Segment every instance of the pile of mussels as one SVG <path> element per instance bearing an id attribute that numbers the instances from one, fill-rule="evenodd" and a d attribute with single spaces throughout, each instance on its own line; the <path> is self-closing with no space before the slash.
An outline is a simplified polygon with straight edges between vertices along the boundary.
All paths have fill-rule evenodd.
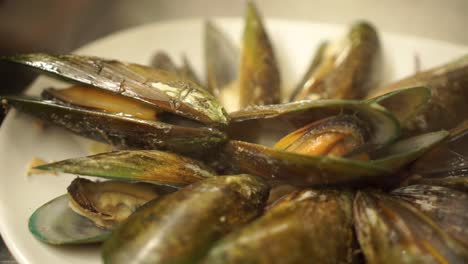
<path id="1" fill-rule="evenodd" d="M 26 65 L 74 83 L 67 89 L 45 89 L 40 97 L 12 96 L 1 97 L 2 104 L 32 115 L 77 134 L 113 145 L 114 151 L 42 165 L 37 169 L 108 178 L 105 182 L 81 178 L 74 179 L 68 188 L 68 193 L 49 202 L 35 211 L 28 222 L 31 233 L 45 243 L 60 245 L 104 242 L 101 256 L 106 263 L 468 263 L 468 136 L 468 56 L 414 75 L 381 88 L 375 88 L 374 78 L 379 62 L 379 40 L 375 29 L 369 23 L 355 23 L 342 39 L 321 45 L 309 69 L 290 97 L 281 99 L 279 73 L 272 46 L 255 7 L 250 3 L 247 8 L 241 54 L 213 23 L 207 22 L 205 31 L 206 83 L 202 84 L 186 59 L 183 66 L 175 65 L 164 52 L 154 56 L 152 67 L 93 57 L 70 55 L 28 54 L 3 59 Z M 240 93 L 239 110 L 228 114 L 220 103 L 235 92 Z"/>

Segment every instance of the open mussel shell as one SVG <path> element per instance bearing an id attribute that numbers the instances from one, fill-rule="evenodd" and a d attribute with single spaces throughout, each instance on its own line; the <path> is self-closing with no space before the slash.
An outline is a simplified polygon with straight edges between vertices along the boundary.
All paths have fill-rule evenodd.
<path id="1" fill-rule="evenodd" d="M 45 204 L 36 210 L 29 219 L 29 229 L 34 236 L 45 243 L 57 245 L 82 244 L 101 242 L 105 240 L 110 235 L 111 231 L 103 228 L 98 227 L 90 220 L 74 212 L 69 206 L 69 199 L 68 195 L 62 195 Z"/>
<path id="2" fill-rule="evenodd" d="M 441 227 L 434 223 L 431 219 L 414 207 L 405 202 L 377 192 L 361 192 L 357 194 L 354 203 L 354 215 L 358 240 L 367 262 L 368 263 L 464 263 L 468 262 L 468 248 L 462 243 L 448 235 Z"/>
<path id="3" fill-rule="evenodd" d="M 408 202 L 431 218 L 436 223 L 444 230 L 455 238 L 461 241 L 468 246 L 468 194 L 448 188 L 439 186 L 421 185 L 412 185 L 392 191 L 392 195 Z"/>
<path id="4" fill-rule="evenodd" d="M 318 101 L 303 101 L 277 105 L 259 106 L 252 107 L 232 113 L 232 121 L 229 132 L 234 139 L 239 139 L 243 141 L 233 140 L 225 145 L 224 151 L 229 162 L 240 169 L 256 175 L 260 175 L 273 180 L 285 181 L 294 185 L 306 186 L 336 184 L 354 181 L 359 177 L 362 181 L 366 181 L 375 175 L 383 175 L 389 172 L 386 168 L 381 168 L 370 164 L 337 157 L 313 156 L 307 156 L 267 147 L 287 134 L 313 122 L 332 116 L 349 115 L 357 117 L 364 123 L 369 134 L 366 144 L 366 149 L 377 149 L 395 140 L 399 135 L 399 125 L 392 115 L 379 105 L 349 100 L 322 100 Z M 252 127 L 256 128 L 253 134 L 247 131 L 253 131 Z M 254 142 L 259 144 L 249 143 Z"/>
<path id="5" fill-rule="evenodd" d="M 238 79 L 239 63 L 240 56 L 237 48 L 221 30 L 211 21 L 207 21 L 205 24 L 204 38 L 204 48 L 207 89 L 221 101 L 225 105 L 223 98 L 225 93 L 226 92 L 231 89 L 237 91 L 237 89 L 233 89 L 235 81 Z"/>
<path id="6" fill-rule="evenodd" d="M 402 123 L 402 127 L 410 134 L 436 131 L 442 129 L 451 129 L 455 127 L 464 120 L 468 118 L 468 55 L 456 60 L 440 66 L 416 74 L 381 88 L 372 91 L 366 98 L 373 98 L 387 93 L 405 88 L 419 86 L 424 86 L 430 88 L 430 97 L 427 107 L 413 118 L 409 118 L 406 122 Z"/>
<path id="7" fill-rule="evenodd" d="M 38 169 L 56 171 L 81 175 L 95 176 L 113 179 L 117 179 L 131 181 L 143 181 L 175 186 L 181 186 L 196 182 L 216 175 L 213 171 L 202 163 L 193 159 L 172 153 L 154 150 L 136 150 L 134 151 L 117 151 L 105 153 L 79 158 L 74 158 L 39 166 Z"/>
<path id="8" fill-rule="evenodd" d="M 453 188 L 464 191 L 468 191 L 468 122 L 467 120 L 451 131 L 449 138 L 430 151 L 426 153 L 414 163 L 412 165 L 409 171 L 412 176 L 408 179 L 408 183 L 421 184 L 438 185 Z"/>
<path id="9" fill-rule="evenodd" d="M 121 62 L 94 57 L 75 55 L 26 54 L 3 58 L 6 60 L 30 66 L 48 73 L 86 85 L 92 86 L 135 99 L 159 109 L 210 125 L 223 126 L 228 123 L 228 118 L 224 109 L 214 97 L 195 83 L 185 78 L 181 78 L 169 72 L 141 65 Z"/>
<path id="10" fill-rule="evenodd" d="M 260 15 L 253 2 L 248 2 L 245 17 L 245 23 L 242 46 L 241 58 L 239 74 L 240 98 L 240 109 L 252 105 L 261 105 L 276 104 L 280 102 L 280 74 L 275 57 L 273 48 L 268 36 Z"/>
<path id="11" fill-rule="evenodd" d="M 229 141 L 224 148 L 224 153 L 231 164 L 243 171 L 264 177 L 272 181 L 284 182 L 298 186 L 311 186 L 357 184 L 379 184 L 398 181 L 399 177 L 391 175 L 420 156 L 448 136 L 448 132 L 441 131 L 426 134 L 403 140 L 379 151 L 375 160 L 364 161 L 332 156 L 313 155 L 309 156 L 271 148 L 256 144 L 240 141 Z"/>
<path id="12" fill-rule="evenodd" d="M 113 232 L 111 236 L 104 244 L 102 254 L 105 263 L 195 263 L 206 254 L 213 243 L 227 233 L 245 224 L 260 214 L 268 196 L 269 186 L 259 178 L 248 175 L 231 175 L 210 178 L 188 186 L 164 197 L 150 202 L 129 217 L 127 221 Z"/>
<path id="13" fill-rule="evenodd" d="M 364 97 L 367 93 L 369 89 L 373 87 L 378 76 L 380 57 L 380 45 L 377 32 L 372 25 L 366 22 L 359 22 L 352 25 L 349 32 L 342 39 L 329 43 L 323 43 L 319 48 L 306 74 L 293 93 L 291 97 L 291 101 L 307 100 L 312 99 L 359 99 Z"/>
<path id="14" fill-rule="evenodd" d="M 70 197 L 70 206 L 72 210 L 81 215 L 86 217 L 94 222 L 97 226 L 109 229 L 113 229 L 127 219 L 137 208 L 150 201 L 177 190 L 178 189 L 155 185 L 147 183 L 133 183 L 118 181 L 111 181 L 95 182 L 82 178 L 75 178 L 67 189 Z"/>
<path id="15" fill-rule="evenodd" d="M 231 123 L 229 127 L 229 132 L 231 138 L 250 142 L 254 142 L 265 145 L 271 145 L 287 134 L 312 122 L 332 116 L 347 114 L 354 115 L 363 120 L 367 125 L 371 133 L 368 144 L 374 147 L 381 147 L 393 141 L 399 137 L 400 133 L 398 121 L 387 111 L 382 107 L 377 104 L 371 104 L 359 101 L 351 100 L 308 100 L 283 104 L 259 106 L 248 107 L 248 108 L 231 113 Z M 249 131 L 254 131 L 254 133 L 249 133 Z"/>
<path id="16" fill-rule="evenodd" d="M 40 119 L 62 127 L 74 133 L 99 141 L 123 148 L 140 149 L 166 149 L 178 152 L 196 152 L 213 147 L 224 141 L 226 136 L 221 132 L 214 128 L 178 126 L 162 122 L 145 120 L 103 112 L 90 110 L 72 106 L 59 104 L 53 101 L 39 99 L 28 97 L 7 96 L 1 97 L 2 103 L 5 107 L 12 106 L 20 111 L 34 116 Z"/>
<path id="17" fill-rule="evenodd" d="M 216 243 L 202 263 L 258 263 L 271 264 L 276 263 L 280 264 L 297 263 L 352 263 L 353 257 L 353 233 L 352 196 L 349 192 L 333 190 L 315 190 L 305 189 L 285 196 L 267 210 L 264 215 L 244 227 L 233 232 Z"/>

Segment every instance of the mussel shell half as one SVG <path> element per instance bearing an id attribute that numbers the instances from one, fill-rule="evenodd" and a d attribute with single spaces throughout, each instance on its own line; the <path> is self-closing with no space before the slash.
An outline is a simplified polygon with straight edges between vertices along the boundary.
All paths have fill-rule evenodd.
<path id="1" fill-rule="evenodd" d="M 178 77 L 172 73 L 166 71 L 145 66 L 104 59 L 96 57 L 73 55 L 26 54 L 25 54 L 5 58 L 3 59 L 29 66 L 63 78 L 99 88 L 138 100 L 151 105 L 157 108 L 207 124 L 223 126 L 228 123 L 228 118 L 224 109 L 215 98 L 202 88 L 190 80 Z"/>
<path id="2" fill-rule="evenodd" d="M 411 176 L 407 182 L 417 184 L 424 184 L 444 186 L 464 191 L 468 191 L 468 121 L 465 121 L 456 128 L 452 130 L 449 138 L 430 151 L 425 154 L 414 163 L 412 165 L 410 169 Z"/>
<path id="3" fill-rule="evenodd" d="M 411 166 L 411 172 L 415 174 L 426 175 L 455 172 L 468 171 L 468 120 L 459 125 L 458 127 L 451 131 L 449 138 L 435 148 L 428 152 Z"/>
<path id="4" fill-rule="evenodd" d="M 74 158 L 47 164 L 36 167 L 41 170 L 47 170 L 84 175 L 131 181 L 143 181 L 175 186 L 181 186 L 196 182 L 215 175 L 213 171 L 200 162 L 193 159 L 172 153 L 154 150 L 136 150 L 132 151 L 118 151 L 110 152 L 79 158 Z"/>
<path id="5" fill-rule="evenodd" d="M 245 24 L 243 38 L 239 76 L 239 81 L 240 91 L 239 100 L 241 108 L 253 105 L 261 105 L 276 104 L 280 102 L 280 75 L 273 48 L 263 24 L 261 16 L 253 2 L 248 2 L 245 14 Z"/>
<path id="6" fill-rule="evenodd" d="M 423 111 L 427 105 L 430 99 L 431 95 L 431 90 L 426 87 L 421 86 L 419 87 L 415 87 L 402 89 L 387 93 L 377 97 L 367 100 L 372 103 L 377 103 L 383 106 L 395 116 L 401 124 L 405 124 L 410 121 Z"/>
<path id="7" fill-rule="evenodd" d="M 368 192 L 368 193 L 361 192 L 357 194 L 354 203 L 354 214 L 357 236 L 362 250 L 365 256 L 367 263 L 404 263 L 466 263 L 468 260 L 468 248 L 461 243 L 450 236 L 429 218 L 408 203 L 391 197 L 384 194 Z"/>
<path id="8" fill-rule="evenodd" d="M 392 195 L 393 195 L 410 203 L 427 215 L 443 229 L 449 234 L 463 242 L 468 246 L 468 194 L 448 188 L 438 186 L 422 185 L 413 185 L 405 187 L 392 191 Z"/>
<path id="9" fill-rule="evenodd" d="M 403 128 L 410 133 L 421 133 L 435 131 L 442 129 L 451 129 L 463 121 L 468 118 L 468 56 L 466 55 L 456 60 L 448 63 L 416 74 L 371 92 L 367 98 L 373 98 L 387 93 L 405 88 L 419 86 L 429 87 L 431 91 L 430 98 L 426 108 L 417 115 L 402 124 Z"/>
<path id="10" fill-rule="evenodd" d="M 393 144 L 376 152 L 371 162 L 375 165 L 389 169 L 394 171 L 415 160 L 432 148 L 441 142 L 449 136 L 449 132 L 444 130 L 422 134 L 420 135 L 400 140 Z"/>
<path id="11" fill-rule="evenodd" d="M 204 256 L 214 242 L 227 233 L 243 225 L 260 214 L 268 196 L 269 186 L 259 178 L 248 175 L 230 175 L 210 178 L 188 186 L 176 192 L 149 203 L 128 218 L 126 222 L 114 231 L 112 235 L 105 243 L 103 249 L 103 258 L 105 263 L 195 263 Z"/>
<path id="12" fill-rule="evenodd" d="M 74 212 L 69 206 L 69 200 L 68 195 L 65 194 L 56 198 L 37 209 L 32 215 L 29 220 L 29 229 L 34 236 L 45 243 L 57 245 L 82 244 L 101 242 L 108 238 L 111 232 L 109 230 L 98 227 L 90 220 Z"/>
<path id="13" fill-rule="evenodd" d="M 310 68 L 294 93 L 291 101 L 311 99 L 358 99 L 363 98 L 374 85 L 379 76 L 378 72 L 380 69 L 380 45 L 377 32 L 371 24 L 361 21 L 352 25 L 348 33 L 342 38 L 334 42 L 322 44 L 319 48 Z"/>
<path id="14" fill-rule="evenodd" d="M 205 60 L 207 89 L 214 95 L 220 99 L 224 89 L 237 80 L 238 76 L 240 55 L 238 50 L 223 32 L 211 21 L 207 21 L 205 24 L 204 38 L 204 50 Z"/>
<path id="15" fill-rule="evenodd" d="M 371 133 L 368 144 L 377 147 L 381 147 L 395 140 L 400 134 L 399 123 L 391 114 L 382 107 L 376 104 L 369 104 L 364 102 L 352 100 L 309 100 L 283 104 L 249 107 L 245 109 L 231 113 L 232 122 L 229 127 L 229 133 L 233 139 L 237 139 L 250 142 L 257 142 L 264 145 L 269 145 L 287 134 L 312 122 L 335 115 L 346 114 L 356 115 L 368 125 Z M 251 134 L 247 131 L 255 131 Z"/>
<path id="16" fill-rule="evenodd" d="M 353 258 L 353 233 L 352 196 L 349 192 L 333 190 L 316 190 L 305 189 L 285 196 L 271 207 L 264 215 L 246 226 L 228 235 L 216 243 L 202 263 L 256 263 L 260 264 L 317 263 L 351 263 Z"/>
<path id="17" fill-rule="evenodd" d="M 27 97 L 21 97 L 9 96 L 7 97 L 1 97 L 2 104 L 7 107 L 11 105 L 20 111 L 30 114 L 43 120 L 65 128 L 74 133 L 99 141 L 124 148 L 141 149 L 166 149 L 178 152 L 196 152 L 211 148 L 224 141 L 226 136 L 221 132 L 212 128 L 195 128 L 178 126 L 156 121 L 149 121 L 143 120 L 101 112 L 93 111 L 71 106 L 60 105 L 54 102 Z"/>
<path id="18" fill-rule="evenodd" d="M 411 184 L 424 184 L 438 186 L 442 186 L 458 190 L 464 192 L 468 192 L 468 170 L 464 170 L 466 171 L 458 172 L 461 174 L 453 174 L 453 172 L 449 173 L 437 174 L 429 175 L 431 176 L 425 175 L 424 176 L 418 175 L 413 175 L 409 178 L 408 182 Z"/>

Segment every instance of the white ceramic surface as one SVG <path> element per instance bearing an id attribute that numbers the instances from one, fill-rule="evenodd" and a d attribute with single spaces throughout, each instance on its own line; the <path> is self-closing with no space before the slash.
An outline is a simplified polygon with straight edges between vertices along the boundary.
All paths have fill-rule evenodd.
<path id="1" fill-rule="evenodd" d="M 36 208 L 55 197 L 64 193 L 73 176 L 64 174 L 59 176 L 43 175 L 26 176 L 26 166 L 33 157 L 39 157 L 50 161 L 86 155 L 89 142 L 57 128 L 40 129 L 34 119 L 11 110 L 0 129 L 0 231 L 8 247 L 20 263 L 100 263 L 99 246 L 90 246 L 56 247 L 47 245 L 36 240 L 29 232 L 27 226 L 28 218 Z M 203 21 L 195 19 L 152 24 L 117 33 L 94 42 L 78 50 L 78 54 L 95 55 L 140 63 L 148 63 L 152 54 L 159 49 L 167 50 L 170 55 L 180 58 L 179 54 L 186 53 L 200 75 L 203 71 L 202 36 Z M 320 40 L 339 37 L 345 31 L 346 27 L 305 22 L 293 22 L 278 20 L 268 20 L 267 25 L 274 44 L 281 70 L 284 87 L 291 87 L 304 72 Z M 415 56 L 419 56 L 422 69 L 446 62 L 468 52 L 468 48 L 438 41 L 391 34 L 381 34 L 384 51 L 385 67 L 385 82 L 399 78 L 414 72 Z M 234 42 L 239 43 L 241 32 L 241 19 L 214 19 L 229 35 Z M 39 94 L 41 89 L 58 83 L 42 76 L 28 90 L 28 94 Z"/>

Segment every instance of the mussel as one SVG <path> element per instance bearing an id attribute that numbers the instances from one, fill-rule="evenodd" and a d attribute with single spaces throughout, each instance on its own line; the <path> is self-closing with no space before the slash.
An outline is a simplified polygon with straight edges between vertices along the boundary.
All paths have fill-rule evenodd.
<path id="1" fill-rule="evenodd" d="M 380 193 L 372 192 L 362 192 L 357 194 L 354 204 L 354 215 L 359 243 L 368 263 L 465 263 L 468 259 L 468 248 L 460 242 L 449 235 L 429 218 L 412 206 L 404 202 Z"/>
<path id="2" fill-rule="evenodd" d="M 379 77 L 380 61 L 380 45 L 378 36 L 376 31 L 371 24 L 364 22 L 358 22 L 352 25 L 348 33 L 341 39 L 331 43 L 325 42 L 320 45 L 313 60 L 306 73 L 293 92 L 289 101 L 295 101 L 313 99 L 359 99 L 364 97 L 372 87 L 373 89 Z"/>
<path id="3" fill-rule="evenodd" d="M 98 226 L 103 228 L 112 229 L 125 220 L 138 208 L 148 202 L 162 195 L 175 191 L 175 189 L 161 187 L 156 185 L 144 183 L 130 183 L 118 181 L 113 181 L 95 182 L 81 178 L 77 178 L 67 187 L 70 198 L 70 206 L 73 211 L 90 219 Z"/>
<path id="4" fill-rule="evenodd" d="M 216 243 L 202 263 L 280 263 L 284 264 L 291 263 L 309 263 L 313 262 L 328 263 L 351 263 L 353 259 L 352 196 L 350 192 L 342 192 L 335 190 L 314 190 L 306 189 L 284 196 L 267 210 L 264 215 L 248 225 L 228 235 L 220 241 Z"/>
<path id="5" fill-rule="evenodd" d="M 139 207 L 148 202 L 159 197 L 175 191 L 174 188 L 165 187 L 143 183 L 130 183 L 118 181 L 95 182 L 81 178 L 75 178 L 68 188 L 68 195 L 63 195 L 56 198 L 37 209 L 29 219 L 29 230 L 40 240 L 50 244 L 62 245 L 73 244 L 94 243 L 104 241 L 115 227 L 123 221 Z"/>
<path id="6" fill-rule="evenodd" d="M 428 149 L 448 136 L 448 132 L 442 131 L 425 134 L 393 143 L 400 134 L 399 122 L 385 109 L 373 101 L 369 102 L 346 100 L 318 100 L 314 101 L 304 101 L 285 104 L 252 107 L 232 113 L 231 136 L 241 140 L 232 140 L 227 143 L 224 149 L 225 154 L 230 163 L 247 172 L 265 177 L 273 181 L 281 181 L 300 186 L 339 185 L 343 184 L 380 182 L 386 177 L 417 158 Z M 390 96 L 402 96 L 413 93 L 413 89 L 406 89 Z M 257 127 L 256 134 L 248 133 L 241 134 L 237 131 L 245 131 L 249 127 Z M 267 147 L 272 142 L 277 142 L 273 148 Z M 411 111 L 419 111 L 417 106 Z M 280 136 L 286 136 L 278 142 Z M 286 131 L 293 132 L 288 135 Z M 415 87 L 419 91 L 425 91 Z"/>
<path id="7" fill-rule="evenodd" d="M 159 200 L 155 200 L 131 216 L 127 222 L 114 231 L 103 247 L 103 259 L 105 263 L 194 263 L 205 255 L 212 244 L 221 237 L 232 230 L 240 227 L 260 214 L 268 196 L 269 186 L 257 177 L 246 175 L 232 175 L 228 176 L 210 178 L 186 187 Z"/>
<path id="8" fill-rule="evenodd" d="M 465 228 L 468 222 L 468 214 L 466 213 L 468 208 L 468 194 L 448 188 L 439 186 L 421 185 L 412 185 L 406 187 L 400 188 L 393 191 L 392 194 L 397 197 L 408 202 L 430 217 L 435 222 L 443 228 L 449 234 L 468 245 L 468 229 Z"/>
<path id="9" fill-rule="evenodd" d="M 57 162 L 40 165 L 37 168 L 41 170 L 54 171 L 83 175 L 130 181 L 140 181 L 157 183 L 161 185 L 181 186 L 196 182 L 216 175 L 214 171 L 199 161 L 173 153 L 154 150 L 126 150 L 103 153 L 80 158 L 74 158 Z"/>
<path id="10" fill-rule="evenodd" d="M 45 99 L 22 97 L 2 97 L 2 104 L 7 107 L 11 105 L 20 110 L 84 136 L 125 148 L 148 148 L 167 149 L 180 152 L 195 152 L 214 147 L 225 140 L 225 134 L 214 127 L 222 127 L 228 123 L 228 118 L 222 106 L 205 90 L 193 82 L 163 70 L 132 64 L 92 57 L 69 55 L 28 54 L 5 58 L 6 60 L 27 65 L 53 75 L 79 83 L 78 86 L 59 91 L 50 89 L 45 91 Z M 205 124 L 212 127 L 202 127 Z M 94 101 L 86 98 L 93 97 Z M 101 103 L 105 100 L 106 104 Z"/>
<path id="11" fill-rule="evenodd" d="M 239 77 L 239 84 L 240 88 L 239 101 L 240 107 L 243 108 L 252 105 L 265 105 L 280 103 L 280 77 L 278 68 L 272 45 L 264 27 L 259 13 L 256 8 L 252 3 L 248 3 L 246 13 L 241 57 Z"/>

